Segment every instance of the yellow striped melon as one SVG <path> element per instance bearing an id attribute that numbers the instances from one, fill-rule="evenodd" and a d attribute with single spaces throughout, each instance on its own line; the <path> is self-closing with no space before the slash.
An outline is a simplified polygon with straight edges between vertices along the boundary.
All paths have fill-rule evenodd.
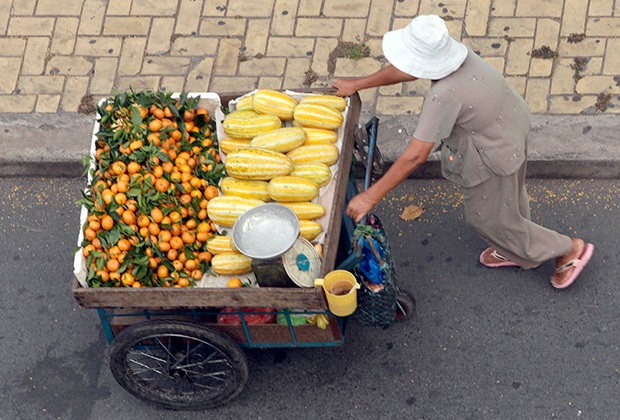
<path id="1" fill-rule="evenodd" d="M 326 184 L 331 180 L 332 174 L 331 170 L 326 164 L 322 163 L 317 163 L 311 162 L 309 163 L 305 163 L 294 166 L 293 170 L 290 175 L 295 176 L 302 177 L 313 181 L 317 183 L 320 187 Z"/>
<path id="2" fill-rule="evenodd" d="M 294 119 L 303 126 L 316 128 L 331 129 L 337 129 L 342 125 L 343 117 L 339 110 L 322 105 L 311 103 L 301 103 L 295 107 L 294 114 Z"/>
<path id="3" fill-rule="evenodd" d="M 300 220 L 310 220 L 315 219 L 321 217 L 325 214 L 325 209 L 322 205 L 310 202 L 279 202 L 278 204 L 284 205 L 292 210 L 297 215 Z"/>
<path id="4" fill-rule="evenodd" d="M 307 139 L 304 145 L 320 144 L 329 143 L 335 143 L 337 140 L 337 133 L 332 130 L 313 128 L 307 127 L 303 127 L 303 129 L 306 133 Z"/>
<path id="5" fill-rule="evenodd" d="M 232 238 L 228 236 L 218 235 L 211 238 L 206 242 L 206 247 L 207 251 L 214 255 L 220 254 L 226 252 L 238 252 L 236 248 L 233 243 Z"/>
<path id="6" fill-rule="evenodd" d="M 237 101 L 235 105 L 236 112 L 237 111 L 254 111 L 253 107 L 252 106 L 253 99 L 253 95 L 249 95 Z"/>
<path id="7" fill-rule="evenodd" d="M 232 227 L 239 216 L 248 210 L 259 205 L 264 204 L 264 201 L 256 199 L 251 199 L 225 195 L 216 197 L 210 200 L 207 205 L 207 212 L 209 219 L 218 224 L 229 227 Z"/>
<path id="8" fill-rule="evenodd" d="M 297 202 L 310 201 L 319 195 L 319 187 L 317 183 L 305 178 L 294 176 L 275 177 L 269 182 L 268 189 L 269 197 L 274 201 Z"/>
<path id="9" fill-rule="evenodd" d="M 333 108 L 339 111 L 344 111 L 347 105 L 346 100 L 342 97 L 331 95 L 315 95 L 311 96 L 307 96 L 300 100 L 300 103 L 310 103 L 323 105 L 328 107 Z"/>
<path id="10" fill-rule="evenodd" d="M 339 150 L 334 144 L 316 144 L 314 145 L 301 146 L 287 153 L 287 156 L 290 158 L 294 165 L 305 163 L 323 163 L 329 166 L 337 162 L 339 155 Z"/>
<path id="11" fill-rule="evenodd" d="M 293 169 L 293 162 L 284 154 L 265 149 L 255 148 L 238 148 L 228 154 L 225 161 L 225 166 L 229 175 L 239 179 L 254 180 L 269 180 L 277 176 L 284 176 L 290 174 Z"/>
<path id="12" fill-rule="evenodd" d="M 212 268 L 215 273 L 221 275 L 236 275 L 248 273 L 252 271 L 252 259 L 238 252 L 226 252 L 213 256 L 211 263 Z"/>
<path id="13" fill-rule="evenodd" d="M 250 139 L 259 134 L 273 130 L 282 127 L 282 122 L 277 116 L 268 114 L 258 114 L 252 111 L 237 111 L 227 115 L 222 123 L 223 130 L 230 137 L 241 139 Z"/>
<path id="14" fill-rule="evenodd" d="M 232 177 L 226 177 L 220 181 L 220 189 L 224 195 L 228 195 L 246 198 L 258 199 L 265 201 L 269 201 L 268 187 L 268 183 L 264 181 L 256 181 L 239 179 Z"/>
<path id="15" fill-rule="evenodd" d="M 301 237 L 310 241 L 316 238 L 323 230 L 322 226 L 318 222 L 310 220 L 300 220 L 300 235 Z"/>
<path id="16" fill-rule="evenodd" d="M 260 114 L 253 110 L 239 110 L 231 112 L 225 116 L 225 119 L 248 119 L 256 117 L 260 115 Z"/>
<path id="17" fill-rule="evenodd" d="M 250 147 L 250 139 L 234 139 L 229 137 L 225 137 L 219 141 L 219 148 L 224 154 L 228 154 L 232 151 L 238 148 L 245 147 Z"/>
<path id="18" fill-rule="evenodd" d="M 253 100 L 252 105 L 253 109 L 262 114 L 269 114 L 277 116 L 282 119 L 287 120 L 293 119 L 294 108 L 298 105 L 298 101 L 286 94 L 278 91 L 266 89 L 262 89 L 257 91 L 253 96 Z"/>
<path id="19" fill-rule="evenodd" d="M 307 138 L 306 131 L 302 128 L 288 127 L 284 127 L 260 134 L 253 138 L 250 144 L 253 147 L 262 148 L 284 153 L 292 150 L 300 146 L 306 142 Z"/>

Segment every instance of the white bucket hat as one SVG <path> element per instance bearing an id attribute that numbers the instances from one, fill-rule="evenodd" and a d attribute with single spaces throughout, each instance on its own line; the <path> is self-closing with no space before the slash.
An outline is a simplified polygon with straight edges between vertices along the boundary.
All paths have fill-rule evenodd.
<path id="1" fill-rule="evenodd" d="M 417 78 L 436 80 L 440 79 L 450 74 L 458 69 L 465 59 L 468 53 L 467 47 L 455 39 L 451 37 L 443 19 L 436 15 L 420 15 L 412 20 L 405 28 L 388 32 L 384 35 L 382 43 L 384 54 L 388 61 L 398 69 Z"/>

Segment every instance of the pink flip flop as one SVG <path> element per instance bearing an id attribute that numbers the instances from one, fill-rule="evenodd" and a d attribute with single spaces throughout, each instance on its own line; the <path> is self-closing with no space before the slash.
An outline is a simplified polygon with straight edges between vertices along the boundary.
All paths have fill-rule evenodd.
<path id="1" fill-rule="evenodd" d="M 479 259 L 482 264 L 488 267 L 494 268 L 501 267 L 515 266 L 519 266 L 519 265 L 509 260 L 505 257 L 500 254 L 493 248 L 489 247 L 482 252 Z M 488 255 L 494 258 L 500 262 L 494 263 L 485 263 L 484 260 Z"/>
<path id="2" fill-rule="evenodd" d="M 569 287 L 576 279 L 586 265 L 589 261 L 592 255 L 594 250 L 594 246 L 589 243 L 584 246 L 583 251 L 579 258 L 572 260 L 561 266 L 556 268 L 555 270 L 557 273 L 561 273 L 571 269 L 573 270 L 569 276 L 561 285 L 555 285 L 552 280 L 551 284 L 557 289 L 563 289 Z"/>

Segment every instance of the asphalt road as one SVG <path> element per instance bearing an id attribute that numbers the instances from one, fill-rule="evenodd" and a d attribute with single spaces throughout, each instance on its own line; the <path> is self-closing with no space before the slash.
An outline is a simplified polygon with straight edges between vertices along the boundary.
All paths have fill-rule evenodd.
<path id="1" fill-rule="evenodd" d="M 385 330 L 350 323 L 344 347 L 331 349 L 281 350 L 255 350 L 246 352 L 251 374 L 243 394 L 226 406 L 207 411 L 171 413 L 137 400 L 117 385 L 107 363 L 108 350 L 96 312 L 78 308 L 71 294 L 72 251 L 76 245 L 79 211 L 73 203 L 84 183 L 78 179 L 0 179 L 1 290 L 0 295 L 0 419 L 132 420 L 161 419 L 460 419 L 620 419 L 617 399 L 620 394 L 619 323 L 620 284 L 617 274 L 619 251 L 617 228 L 620 224 L 620 183 L 616 181 L 529 181 L 533 218 L 546 226 L 596 244 L 595 255 L 574 286 L 561 293 L 550 287 L 551 261 L 530 272 L 515 268 L 487 269 L 476 261 L 485 244 L 464 225 L 459 190 L 444 181 L 408 181 L 378 206 L 377 212 L 386 226 L 396 262 L 399 284 L 417 298 L 418 310 L 416 318 Z M 399 217 L 407 205 L 421 205 L 425 211 L 418 220 L 406 221 Z"/>

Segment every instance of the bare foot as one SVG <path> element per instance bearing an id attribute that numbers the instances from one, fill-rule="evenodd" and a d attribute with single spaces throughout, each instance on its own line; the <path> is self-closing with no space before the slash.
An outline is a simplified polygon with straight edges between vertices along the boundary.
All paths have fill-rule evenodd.
<path id="1" fill-rule="evenodd" d="M 553 274 L 551 278 L 551 282 L 553 286 L 557 288 L 561 288 L 565 287 L 564 284 L 571 274 L 575 267 L 573 267 L 561 272 L 557 271 L 558 268 L 571 261 L 579 258 L 583 253 L 585 245 L 584 241 L 580 239 L 576 238 L 571 238 L 573 247 L 571 251 L 567 254 L 556 258 L 556 265 L 555 263 L 556 270 Z"/>

